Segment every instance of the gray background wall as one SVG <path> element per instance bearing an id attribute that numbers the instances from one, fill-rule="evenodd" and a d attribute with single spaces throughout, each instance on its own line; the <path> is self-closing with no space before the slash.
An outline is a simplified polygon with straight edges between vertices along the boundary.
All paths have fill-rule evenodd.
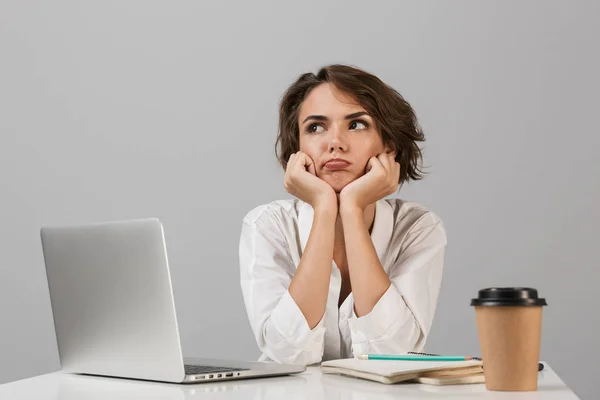
<path id="1" fill-rule="evenodd" d="M 597 281 L 599 277 L 600 174 L 598 117 L 600 84 L 600 7 L 596 1 L 558 1 L 348 2 L 248 2 L 148 1 L 56 2 L 0 0 L 0 383 L 56 370 L 59 366 L 38 231 L 43 224 L 68 224 L 151 216 L 160 217 L 165 225 L 184 351 L 188 354 L 253 359 L 259 355 L 248 325 L 238 282 L 237 248 L 242 216 L 257 204 L 287 197 L 273 152 L 279 97 L 299 73 L 333 62 L 351 63 L 371 71 L 396 88 L 414 105 L 428 138 L 424 151 L 431 174 L 426 180 L 403 188 L 399 196 L 428 205 L 444 219 L 450 237 L 444 281 L 428 351 L 455 354 L 479 354 L 474 317 L 468 302 L 479 288 L 495 285 L 528 285 L 537 287 L 550 304 L 544 315 L 542 356 L 584 399 L 596 391 L 598 340 Z"/>

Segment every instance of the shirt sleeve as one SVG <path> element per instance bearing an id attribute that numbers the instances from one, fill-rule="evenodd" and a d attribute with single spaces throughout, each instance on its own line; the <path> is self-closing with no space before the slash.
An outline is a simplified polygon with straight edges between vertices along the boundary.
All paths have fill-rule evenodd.
<path id="1" fill-rule="evenodd" d="M 280 363 L 310 365 L 321 361 L 324 349 L 324 341 L 325 331 L 323 319 L 311 330 L 304 316 L 287 289 L 296 270 L 296 265 L 291 255 L 289 245 L 282 230 L 278 225 L 281 216 L 266 208 L 252 210 L 243 220 L 239 249 L 241 286 L 247 313 L 254 336 L 262 353 L 273 361 Z"/>
<path id="2" fill-rule="evenodd" d="M 391 285 L 368 314 L 358 318 L 354 311 L 353 298 L 351 306 L 353 314 L 348 321 L 351 334 L 353 355 L 356 357 L 361 354 L 402 354 L 411 351 L 422 351 L 432 324 L 441 283 L 445 247 L 447 242 L 445 230 L 440 219 L 434 213 L 428 212 L 416 221 L 398 246 L 398 257 L 388 272 Z"/>

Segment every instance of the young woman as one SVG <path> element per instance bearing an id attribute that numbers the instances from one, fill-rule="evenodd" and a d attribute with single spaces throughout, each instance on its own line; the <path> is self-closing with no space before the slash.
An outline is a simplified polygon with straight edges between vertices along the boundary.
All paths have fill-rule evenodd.
<path id="1" fill-rule="evenodd" d="M 298 199 L 276 201 L 256 208 L 248 213 L 243 221 L 239 250 L 242 290 L 249 320 L 262 355 L 260 359 L 284 363 L 311 364 L 330 359 L 355 357 L 361 354 L 386 353 L 403 353 L 422 350 L 431 327 L 441 282 L 446 236 L 441 220 L 421 205 L 395 198 L 385 199 L 403 183 L 421 178 L 421 154 L 418 143 L 425 140 L 413 110 L 399 93 L 371 74 L 349 66 L 331 65 L 316 73 L 302 74 L 284 94 L 280 107 L 279 132 L 276 144 L 278 159 L 285 170 L 284 187 Z"/>

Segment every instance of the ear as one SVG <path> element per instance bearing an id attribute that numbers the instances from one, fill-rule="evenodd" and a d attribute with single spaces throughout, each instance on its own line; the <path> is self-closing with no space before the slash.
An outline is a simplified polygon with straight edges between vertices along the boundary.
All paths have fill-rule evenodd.
<path id="1" fill-rule="evenodd" d="M 388 142 L 384 147 L 384 152 L 386 153 L 390 153 L 396 151 L 396 147 L 394 143 L 392 142 Z"/>

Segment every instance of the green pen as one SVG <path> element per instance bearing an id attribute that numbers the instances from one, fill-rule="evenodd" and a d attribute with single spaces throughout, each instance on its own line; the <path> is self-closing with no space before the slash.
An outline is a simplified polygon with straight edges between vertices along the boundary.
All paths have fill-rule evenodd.
<path id="1" fill-rule="evenodd" d="M 470 356 L 435 356 L 413 355 L 398 355 L 376 354 L 365 354 L 357 356 L 360 360 L 387 360 L 410 361 L 464 361 L 474 359 Z"/>

